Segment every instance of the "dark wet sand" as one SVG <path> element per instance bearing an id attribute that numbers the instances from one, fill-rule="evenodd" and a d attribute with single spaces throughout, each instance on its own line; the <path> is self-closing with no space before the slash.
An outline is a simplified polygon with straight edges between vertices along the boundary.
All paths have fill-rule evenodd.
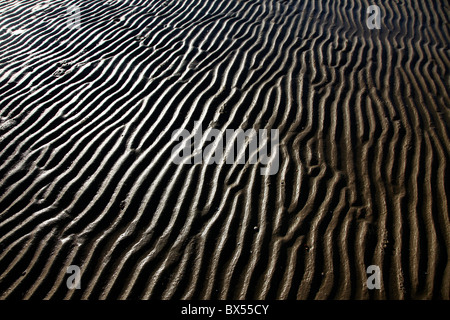
<path id="1" fill-rule="evenodd" d="M 70 30 L 66 24 L 66 9 L 73 1 L 53 1 L 46 7 L 42 1 L 0 1 L 0 299 L 432 299 L 450 299 L 450 229 L 448 196 L 450 192 L 450 46 L 450 9 L 447 1 L 381 1 L 381 30 L 369 30 L 365 23 L 368 1 L 298 1 L 290 0 L 212 1 L 134 1 L 81 1 L 81 29 Z M 280 134 L 280 170 L 275 176 L 260 175 L 261 165 L 176 165 L 171 162 L 172 132 L 180 127 L 192 131 L 195 121 L 201 121 L 204 129 L 278 129 Z M 81 290 L 67 290 L 67 266 L 78 265 L 82 271 Z M 381 267 L 381 290 L 368 290 L 366 283 L 368 265 Z"/>

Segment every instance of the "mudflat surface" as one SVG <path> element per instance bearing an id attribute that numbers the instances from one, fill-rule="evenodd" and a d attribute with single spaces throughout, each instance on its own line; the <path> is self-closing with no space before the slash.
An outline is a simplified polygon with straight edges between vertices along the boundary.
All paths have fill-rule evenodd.
<path id="1" fill-rule="evenodd" d="M 299 1 L 289 0 L 217 1 L 209 0 L 175 1 L 0 1 L 0 299 L 450 299 L 450 230 L 448 197 L 450 190 L 450 96 L 450 9 L 448 1 L 381 1 L 381 30 L 369 30 L 366 25 L 367 1 Z M 174 144 L 171 135 L 179 127 L 193 133 L 196 120 L 206 129 L 279 129 L 279 172 L 273 175 L 260 175 L 261 164 L 174 164 L 170 157 Z M 381 267 L 381 290 L 368 290 L 366 268 L 372 264 Z M 81 290 L 68 290 L 66 285 L 68 265 L 81 267 Z M 80 7 L 80 28 L 71 30 L 67 24 L 67 8 L 73 3 Z"/>

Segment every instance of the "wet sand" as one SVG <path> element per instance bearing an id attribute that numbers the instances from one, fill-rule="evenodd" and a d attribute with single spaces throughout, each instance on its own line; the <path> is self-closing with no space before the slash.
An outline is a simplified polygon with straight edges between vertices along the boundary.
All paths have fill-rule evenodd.
<path id="1" fill-rule="evenodd" d="M 0 299 L 450 299 L 450 225 L 449 220 L 450 160 L 450 7 L 446 1 L 382 1 L 381 30 L 366 27 L 367 1 L 307 1 L 281 0 L 220 1 L 206 0 L 184 1 L 127 1 L 9 1 L 0 1 Z M 277 175 L 260 175 L 261 164 L 173 164 L 171 134 L 179 128 L 194 131 L 194 121 L 200 121 L 204 129 L 279 129 L 280 164 Z M 368 290 L 366 268 L 372 264 L 381 267 L 381 290 Z M 81 290 L 67 290 L 68 265 L 81 267 Z M 67 6 L 80 2 L 80 29 L 67 28 Z"/>

